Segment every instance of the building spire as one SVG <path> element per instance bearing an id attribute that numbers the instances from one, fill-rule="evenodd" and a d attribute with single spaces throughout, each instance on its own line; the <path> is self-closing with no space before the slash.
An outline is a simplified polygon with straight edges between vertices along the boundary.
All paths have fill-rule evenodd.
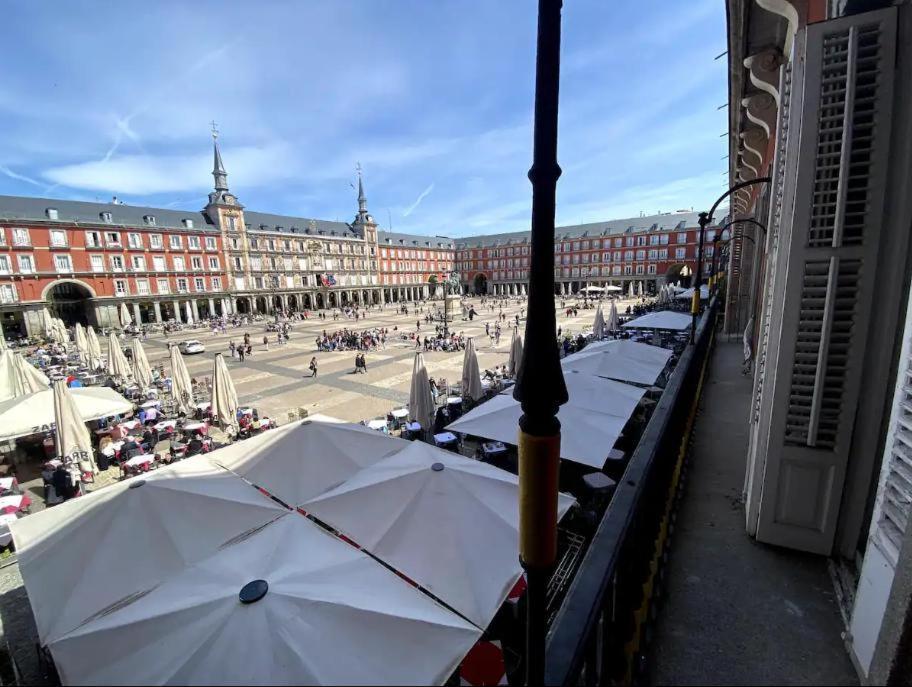
<path id="1" fill-rule="evenodd" d="M 367 213 L 367 200 L 363 189 L 362 174 L 362 169 L 360 163 L 357 164 L 358 182 L 358 193 L 359 213 Z"/>
<path id="2" fill-rule="evenodd" d="M 215 182 L 214 187 L 216 191 L 228 191 L 227 176 L 221 157 L 219 147 L 217 141 L 219 133 L 215 121 L 211 121 L 211 127 L 214 149 L 214 167 L 212 172 Z"/>

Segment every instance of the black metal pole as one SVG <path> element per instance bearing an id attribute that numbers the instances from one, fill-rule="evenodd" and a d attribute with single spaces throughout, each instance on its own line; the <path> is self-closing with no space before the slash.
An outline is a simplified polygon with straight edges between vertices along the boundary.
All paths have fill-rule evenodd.
<path id="1" fill-rule="evenodd" d="M 694 283 L 694 290 L 691 307 L 692 321 L 690 343 L 695 343 L 696 328 L 700 305 L 700 288 L 702 277 L 702 266 L 704 246 L 704 238 L 706 227 L 710 220 L 708 213 L 702 212 L 699 216 L 699 232 L 698 253 L 695 278 Z"/>
<path id="2" fill-rule="evenodd" d="M 568 400 L 557 348 L 554 290 L 554 235 L 556 184 L 561 172 L 557 159 L 558 113 L 560 60 L 561 0 L 539 0 L 537 41 L 533 163 L 528 175 L 533 187 L 531 229 L 531 247 L 525 345 L 513 395 L 521 404 L 523 413 L 519 421 L 520 559 L 527 576 L 527 618 L 525 660 L 527 685 L 543 685 L 545 662 L 547 585 L 556 556 L 558 474 L 560 447 L 560 424 L 556 416 L 560 405 Z"/>

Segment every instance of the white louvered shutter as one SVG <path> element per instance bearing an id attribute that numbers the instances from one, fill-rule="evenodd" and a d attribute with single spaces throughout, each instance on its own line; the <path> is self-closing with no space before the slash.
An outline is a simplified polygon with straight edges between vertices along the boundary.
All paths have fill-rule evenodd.
<path id="1" fill-rule="evenodd" d="M 780 340 L 774 385 L 762 389 L 773 394 L 771 407 L 757 535 L 761 541 L 827 554 L 831 552 L 846 469 L 867 339 L 866 323 L 873 301 L 889 143 L 894 62 L 895 10 L 889 9 L 812 25 L 806 31 L 804 94 L 797 167 L 787 170 L 786 185 L 793 184 L 794 205 L 783 210 L 791 213 L 789 242 L 779 248 L 788 252 L 786 269 L 777 269 L 776 280 L 785 280 L 782 314 L 770 335 Z"/>

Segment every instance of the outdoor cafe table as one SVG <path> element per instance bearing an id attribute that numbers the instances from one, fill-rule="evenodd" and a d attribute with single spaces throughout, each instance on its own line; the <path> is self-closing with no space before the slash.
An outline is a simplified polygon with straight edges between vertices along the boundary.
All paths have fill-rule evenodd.
<path id="1" fill-rule="evenodd" d="M 483 453 L 486 457 L 490 458 L 504 454 L 507 452 L 507 447 L 503 442 L 497 441 L 483 443 L 481 447 Z"/>
<path id="2" fill-rule="evenodd" d="M 30 505 L 31 501 L 30 497 L 26 494 L 14 495 L 0 497 L 0 513 L 15 513 L 18 511 L 26 509 Z"/>
<path id="3" fill-rule="evenodd" d="M 392 416 L 397 419 L 401 419 L 407 417 L 409 412 L 407 408 L 398 408 L 391 411 Z"/>
<path id="4" fill-rule="evenodd" d="M 14 513 L 5 513 L 0 515 L 0 547 L 5 547 L 9 545 L 12 540 L 12 536 L 9 528 L 9 524 L 17 519 L 18 516 Z"/>
<path id="5" fill-rule="evenodd" d="M 446 398 L 447 405 L 461 405 L 463 401 L 462 396 L 451 396 Z"/>
<path id="6" fill-rule="evenodd" d="M 0 492 L 5 491 L 9 491 L 15 489 L 18 485 L 16 477 L 0 477 Z"/>
<path id="7" fill-rule="evenodd" d="M 449 432 L 442 432 L 444 433 L 435 434 L 434 437 L 435 443 L 438 447 L 442 447 L 450 445 L 455 444 L 458 438 L 453 433 Z"/>
<path id="8" fill-rule="evenodd" d="M 150 464 L 154 459 L 156 455 L 149 453 L 151 454 L 140 454 L 133 457 L 123 463 L 121 467 L 130 468 L 141 467 Z"/>
<path id="9" fill-rule="evenodd" d="M 410 422 L 405 424 L 406 431 L 413 432 L 418 432 L 422 431 L 421 423 L 415 422 Z"/>
<path id="10" fill-rule="evenodd" d="M 387 430 L 387 424 L 386 420 L 378 420 L 370 420 L 367 424 L 368 428 L 375 430 Z"/>
<path id="11" fill-rule="evenodd" d="M 185 424 L 182 429 L 189 432 L 200 431 L 205 434 L 208 429 L 208 424 L 205 422 L 194 422 Z"/>
<path id="12" fill-rule="evenodd" d="M 162 432 L 168 430 L 172 430 L 176 427 L 177 421 L 175 420 L 164 420 L 155 424 L 154 427 L 157 431 Z"/>

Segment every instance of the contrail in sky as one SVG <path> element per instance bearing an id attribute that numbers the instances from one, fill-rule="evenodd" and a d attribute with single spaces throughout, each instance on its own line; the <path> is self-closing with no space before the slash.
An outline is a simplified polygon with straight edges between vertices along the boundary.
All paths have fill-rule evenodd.
<path id="1" fill-rule="evenodd" d="M 431 183 L 418 197 L 414 203 L 406 209 L 403 213 L 403 217 L 408 217 L 418 206 L 422 202 L 425 197 L 431 193 L 434 187 L 434 183 Z"/>

